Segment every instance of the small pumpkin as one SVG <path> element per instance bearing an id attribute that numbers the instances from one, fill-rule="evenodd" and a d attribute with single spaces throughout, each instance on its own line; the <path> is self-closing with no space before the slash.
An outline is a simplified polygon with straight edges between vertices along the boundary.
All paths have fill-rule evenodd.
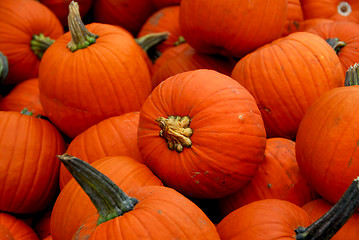
<path id="1" fill-rule="evenodd" d="M 84 161 L 91 163 L 101 158 L 113 156 L 128 156 L 139 162 L 143 162 L 142 158 L 137 146 L 137 135 L 139 119 L 139 112 L 130 112 L 122 115 L 111 117 L 102 121 L 99 123 L 92 126 L 74 138 L 70 143 L 66 151 L 68 154 L 79 157 Z M 60 166 L 60 189 L 62 189 L 71 178 L 71 175 L 63 165 Z"/>
<path id="2" fill-rule="evenodd" d="M 145 164 L 168 186 L 173 188 L 187 196 L 202 198 L 219 198 L 234 192 L 246 184 L 254 175 L 259 165 L 262 161 L 266 142 L 266 136 L 262 118 L 253 96 L 237 82 L 230 77 L 212 70 L 200 69 L 181 73 L 168 78 L 155 88 L 141 108 L 138 133 L 138 147 Z"/>
<path id="3" fill-rule="evenodd" d="M 190 45 L 199 52 L 210 54 L 218 54 L 237 57 L 240 58 L 251 52 L 259 47 L 268 43 L 280 37 L 286 23 L 287 13 L 287 0 L 263 0 L 241 1 L 224 0 L 220 1 L 214 0 L 182 0 L 180 6 L 180 25 L 183 36 Z"/>
<path id="4" fill-rule="evenodd" d="M 9 213 L 1 212 L 0 213 L 0 232 L 5 233 L 0 238 L 2 240 L 39 240 L 38 236 L 36 234 L 31 227 L 26 224 L 25 222 L 18 218 L 17 218 Z"/>
<path id="5" fill-rule="evenodd" d="M 3 82 L 3 84 L 14 85 L 27 79 L 38 77 L 40 61 L 43 54 L 53 41 L 62 35 L 64 30 L 61 24 L 53 12 L 45 6 L 37 1 L 29 0 L 2 0 L 0 3 L 0 16 L 2 16 L 0 20 L 0 51 L 7 56 L 9 67 L 8 77 Z"/>
<path id="6" fill-rule="evenodd" d="M 107 118 L 129 112 L 138 111 L 151 91 L 151 82 L 149 70 L 143 57 L 143 52 L 129 33 L 121 27 L 98 23 L 92 23 L 85 26 L 80 19 L 77 4 L 72 1 L 70 5 L 69 23 L 70 31 L 62 36 L 46 51 L 41 62 L 39 75 L 40 100 L 48 119 L 66 135 L 72 139 L 88 128 Z"/>
<path id="7" fill-rule="evenodd" d="M 106 176 L 87 163 L 79 159 L 66 155 L 59 156 L 59 157 L 90 198 L 97 209 L 98 213 L 89 219 L 74 235 L 74 239 L 81 239 L 84 237 L 91 240 L 100 239 L 138 239 L 142 238 L 151 239 L 220 239 L 214 225 L 208 218 L 201 209 L 188 199 L 176 191 L 170 188 L 161 186 L 144 186 L 130 189 L 128 195 Z"/>

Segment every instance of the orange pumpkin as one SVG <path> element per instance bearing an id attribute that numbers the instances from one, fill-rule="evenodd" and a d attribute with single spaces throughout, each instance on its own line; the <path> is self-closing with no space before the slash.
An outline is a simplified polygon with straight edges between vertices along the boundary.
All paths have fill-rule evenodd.
<path id="1" fill-rule="evenodd" d="M 298 29 L 299 25 L 299 23 L 303 21 L 303 14 L 300 0 L 288 0 L 288 9 L 287 18 L 285 26 L 283 30 L 282 36 L 286 36 L 293 32 L 294 32 Z"/>
<path id="2" fill-rule="evenodd" d="M 2 173 L 0 176 L 0 196 L 0 210 L 15 213 L 34 213 L 44 209 L 53 199 L 57 192 L 59 172 L 60 165 L 56 158 L 56 154 L 61 154 L 65 152 L 65 143 L 63 138 L 55 127 L 51 123 L 46 120 L 25 115 L 19 112 L 7 111 L 0 111 L 0 133 L 2 137 L 0 140 L 0 151 L 2 155 L 0 162 L 0 170 Z"/>
<path id="3" fill-rule="evenodd" d="M 186 41 L 195 49 L 200 52 L 212 54 L 220 54 L 238 57 L 242 57 L 255 49 L 280 37 L 286 23 L 287 11 L 287 0 L 263 0 L 241 1 L 223 0 L 219 1 L 215 0 L 182 0 L 180 6 L 180 24 L 182 33 Z"/>
<path id="4" fill-rule="evenodd" d="M 149 71 L 140 48 L 130 34 L 121 27 L 98 23 L 91 23 L 85 27 L 79 19 L 78 5 L 71 1 L 69 18 L 72 25 L 76 26 L 77 30 L 71 27 L 69 32 L 60 37 L 45 53 L 41 62 L 39 75 L 40 100 L 48 118 L 68 137 L 73 138 L 88 128 L 107 118 L 129 112 L 138 111 L 151 91 L 151 81 Z M 90 41 L 80 42 L 86 34 Z M 71 34 L 76 34 L 72 39 Z M 91 30 L 94 34 L 87 32 Z"/>
<path id="5" fill-rule="evenodd" d="M 7 56 L 9 64 L 9 72 L 7 77 L 2 84 L 9 84 L 13 85 L 30 78 L 34 78 L 38 77 L 40 61 L 42 54 L 52 42 L 63 34 L 63 28 L 55 14 L 42 4 L 36 1 L 30 0 L 0 0 L 0 16 L 2 16 L 0 20 L 0 51 Z"/>
<path id="6" fill-rule="evenodd" d="M 70 143 L 66 151 L 69 155 L 77 156 L 84 161 L 91 163 L 101 158 L 112 156 L 128 156 L 142 163 L 143 161 L 137 146 L 137 134 L 139 118 L 139 112 L 132 112 L 122 115 L 113 117 L 106 119 L 95 125 L 89 128 L 74 138 Z M 63 165 L 60 166 L 60 188 L 62 189 L 68 181 L 72 178 L 71 175 Z"/>
<path id="7" fill-rule="evenodd" d="M 12 215 L 8 213 L 2 212 L 0 212 L 0 229 L 4 229 L 0 231 L 1 232 L 7 232 L 6 236 L 8 237 L 6 238 L 1 238 L 2 236 L 0 238 L 2 240 L 39 240 L 38 236 L 36 234 L 31 227 L 26 224 L 25 222 L 20 219 L 15 217 Z"/>
<path id="8" fill-rule="evenodd" d="M 270 44 L 266 45 L 242 58 L 236 65 L 231 76 L 246 88 L 255 98 L 261 112 L 265 125 L 268 137 L 282 137 L 291 139 L 295 138 L 299 124 L 305 113 L 315 99 L 325 92 L 333 88 L 344 85 L 344 76 L 340 60 L 331 47 L 321 38 L 317 35 L 305 32 L 297 32 L 275 41 Z"/>
<path id="9" fill-rule="evenodd" d="M 165 80 L 154 89 L 141 108 L 138 133 L 138 144 L 140 152 L 146 165 L 168 186 L 173 188 L 187 196 L 202 198 L 219 198 L 234 192 L 246 184 L 254 175 L 263 158 L 266 141 L 265 131 L 261 115 L 254 99 L 247 90 L 230 77 L 212 70 L 199 69 L 180 73 Z"/>

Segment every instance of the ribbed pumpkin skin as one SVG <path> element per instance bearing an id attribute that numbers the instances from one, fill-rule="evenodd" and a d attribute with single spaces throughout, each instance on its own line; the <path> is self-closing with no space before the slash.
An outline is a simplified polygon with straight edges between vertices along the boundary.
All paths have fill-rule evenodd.
<path id="1" fill-rule="evenodd" d="M 179 193 L 171 188 L 156 186 L 146 186 L 131 191 L 127 194 L 139 200 L 139 202 L 132 211 L 130 211 L 121 216 L 98 225 L 96 229 L 91 235 L 90 240 L 114 239 L 119 240 L 145 239 L 154 240 L 161 239 L 165 240 L 180 239 L 188 240 L 193 239 L 220 240 L 215 226 L 199 207 Z"/>
<path id="2" fill-rule="evenodd" d="M 343 226 L 331 239 L 332 240 L 354 240 L 359 239 L 359 231 L 358 227 L 359 223 L 359 212 L 355 212 L 351 217 Z M 323 199 L 317 199 L 310 202 L 309 202 L 303 206 L 302 207 L 308 214 L 311 218 L 314 221 L 318 219 L 326 213 L 333 205 Z"/>
<path id="3" fill-rule="evenodd" d="M 13 111 L 17 111 L 19 112 L 26 108 L 33 113 L 33 116 L 40 115 L 45 116 L 45 113 L 40 102 L 39 93 L 39 82 L 38 78 L 28 79 L 23 81 L 15 86 L 7 95 L 0 100 L 0 110 Z"/>
<path id="4" fill-rule="evenodd" d="M 16 84 L 24 80 L 37 77 L 40 63 L 40 59 L 34 54 L 30 48 L 30 42 L 34 34 L 37 35 L 41 33 L 55 40 L 63 34 L 63 28 L 59 21 L 56 17 L 48 8 L 36 1 L 30 0 L 0 0 L 0 16 L 2 16 L 0 20 L 0 51 L 8 58 L 9 66 L 9 72 L 4 83 L 7 84 Z"/>
<path id="5" fill-rule="evenodd" d="M 71 1 L 69 0 L 40 0 L 40 2 L 49 8 L 58 18 L 63 26 L 68 26 L 68 21 L 67 17 L 69 12 L 69 5 Z M 89 10 L 92 5 L 93 1 L 94 0 L 79 0 L 75 1 L 79 4 L 79 10 L 82 17 L 86 16 L 85 15 Z"/>
<path id="6" fill-rule="evenodd" d="M 51 234 L 54 240 L 71 240 L 73 235 L 84 222 L 95 214 L 96 210 L 89 198 L 74 179 L 71 179 L 62 190 L 56 200 L 51 217 Z M 129 157 L 121 156 L 115 157 L 105 157 L 90 164 L 107 176 L 123 190 L 128 191 L 134 187 L 152 185 L 162 185 L 162 183 L 146 166 Z"/>
<path id="7" fill-rule="evenodd" d="M 301 0 L 302 7 L 304 19 L 321 18 L 327 18 L 332 19 L 338 21 L 350 21 L 359 23 L 359 2 L 356 0 Z M 343 2 L 344 2 L 350 5 L 351 11 L 347 16 L 343 15 L 338 12 L 338 5 Z"/>
<path id="8" fill-rule="evenodd" d="M 187 42 L 194 48 L 202 53 L 216 54 L 216 53 L 238 57 L 242 57 L 255 49 L 280 37 L 286 22 L 287 12 L 287 0 L 263 0 L 241 1 L 224 0 L 220 1 L 212 0 L 182 0 L 180 6 L 180 24 L 182 33 Z"/>
<path id="9" fill-rule="evenodd" d="M 337 38 L 341 41 L 347 44 L 342 48 L 340 50 L 337 54 L 342 64 L 344 75 L 348 68 L 358 62 L 359 56 L 358 47 L 359 49 L 359 22 L 357 23 L 345 21 L 334 21 L 330 23 L 320 24 L 306 31 L 315 34 L 321 37 L 325 40 L 331 38 Z"/>
<path id="10" fill-rule="evenodd" d="M 140 117 L 138 135 L 138 143 L 139 149 L 145 163 L 166 185 L 174 188 L 178 191 L 187 196 L 207 198 L 219 198 L 234 192 L 240 188 L 254 176 L 258 166 L 262 162 L 266 142 L 264 125 L 259 111 L 253 98 L 246 89 L 229 77 L 212 70 L 205 70 L 201 69 L 178 74 L 167 79 L 155 88 L 144 104 L 140 112 Z M 193 130 L 191 148 L 186 148 L 180 153 L 169 149 L 165 139 L 159 136 L 160 128 L 155 120 L 160 117 L 167 117 L 170 116 L 188 116 L 191 120 L 189 127 Z"/>
<path id="11" fill-rule="evenodd" d="M 223 240 L 232 239 L 242 239 L 261 240 L 268 239 L 272 240 L 276 239 L 287 240 L 293 240 L 295 234 L 294 230 L 298 228 L 299 226 L 306 227 L 310 225 L 311 221 L 307 213 L 298 206 L 285 200 L 273 199 L 266 199 L 264 200 L 256 201 L 246 205 L 234 211 L 228 215 L 216 226 L 221 239 Z"/>
<path id="12" fill-rule="evenodd" d="M 293 32 L 297 30 L 300 22 L 303 21 L 303 14 L 301 5 L 300 0 L 288 0 L 288 7 L 287 18 L 285 26 L 283 30 L 282 36 L 286 36 Z"/>
<path id="13" fill-rule="evenodd" d="M 0 131 L 1 135 L 0 144 L 1 159 L 0 170 L 1 173 L 0 178 L 0 210 L 15 213 L 34 213 L 43 209 L 48 205 L 55 195 L 58 185 L 58 180 L 60 163 L 56 157 L 57 154 L 63 154 L 65 150 L 65 143 L 62 137 L 55 127 L 45 120 L 29 116 L 24 115 L 18 112 L 4 111 L 0 111 Z"/>
<path id="14" fill-rule="evenodd" d="M 321 38 L 316 35 L 304 32 L 298 32 L 282 38 L 255 51 L 240 60 L 236 65 L 231 76 L 246 88 L 255 98 L 262 115 L 265 124 L 268 137 L 281 137 L 294 139 L 301 120 L 303 116 L 311 104 L 316 99 L 322 94 L 330 89 L 344 85 L 344 76 L 340 60 L 333 49 Z"/>
<path id="15" fill-rule="evenodd" d="M 158 51 L 162 52 L 166 49 L 173 46 L 177 42 L 179 37 L 181 36 L 181 32 L 179 22 L 179 12 L 180 8 L 180 5 L 171 6 L 165 7 L 160 9 L 150 16 L 147 20 L 142 26 L 138 34 L 138 38 L 148 34 L 153 33 L 165 32 L 169 32 L 170 34 L 167 39 L 159 44 L 155 47 Z"/>
<path id="16" fill-rule="evenodd" d="M 152 78 L 152 86 L 155 87 L 167 78 L 182 72 L 194 70 L 199 69 L 210 69 L 224 74 L 230 76 L 233 69 L 237 62 L 233 58 L 222 56 L 216 55 L 216 56 L 200 53 L 195 50 L 187 43 L 184 43 L 179 46 L 174 47 L 164 52 L 156 61 L 153 67 L 154 72 Z M 175 56 L 169 57 L 174 54 L 168 52 L 173 51 L 178 52 L 173 48 L 182 48 Z"/>
<path id="17" fill-rule="evenodd" d="M 111 24 L 120 26 L 124 28 L 130 32 L 135 36 L 137 35 L 141 27 L 145 22 L 156 10 L 156 9 L 152 1 L 148 0 L 95 0 L 94 3 L 94 18 L 95 22 Z"/>
<path id="18" fill-rule="evenodd" d="M 67 149 L 66 152 L 71 155 L 81 159 L 82 160 L 91 163 L 101 158 L 112 156 L 128 156 L 142 163 L 143 161 L 137 146 L 137 134 L 139 118 L 139 112 L 132 112 L 106 119 L 84 131 L 72 140 Z M 60 188 L 62 189 L 65 185 L 72 177 L 63 164 L 61 164 L 60 171 Z"/>
<path id="19" fill-rule="evenodd" d="M 44 110 L 51 121 L 63 132 L 72 139 L 91 126 L 107 118 L 129 112 L 139 110 L 151 90 L 151 83 L 149 71 L 141 52 L 142 51 L 129 33 L 123 29 L 116 26 L 96 23 L 85 25 L 89 31 L 100 36 L 95 43 L 86 48 L 72 52 L 67 49 L 66 45 L 71 39 L 69 32 L 60 37 L 45 53 L 41 62 L 39 76 L 40 98 Z"/>
<path id="20" fill-rule="evenodd" d="M 347 87 L 336 88 L 324 94 L 316 101 L 312 105 L 305 115 L 299 127 L 296 142 L 296 151 L 297 161 L 302 173 L 321 196 L 332 203 L 336 203 L 359 172 L 359 153 L 358 149 L 359 127 L 357 123 L 359 120 L 359 113 L 357 110 L 357 103 L 359 100 L 359 86 L 353 86 Z"/>
<path id="21" fill-rule="evenodd" d="M 14 238 L 8 238 L 9 240 L 13 239 L 18 240 L 39 240 L 39 239 L 35 232 L 23 221 L 7 213 L 1 212 L 0 213 L 0 227 L 2 226 L 8 230 Z M 0 237 L 1 240 L 5 240 L 7 238 L 2 238 Z"/>
<path id="22" fill-rule="evenodd" d="M 236 209 L 252 202 L 259 200 L 271 198 L 285 200 L 297 205 L 301 206 L 314 199 L 317 197 L 316 193 L 299 171 L 295 155 L 295 142 L 291 140 L 283 138 L 271 138 L 267 140 L 266 149 L 264 155 L 264 160 L 259 167 L 256 174 L 251 181 L 237 192 L 220 200 L 221 211 L 224 216 Z"/>

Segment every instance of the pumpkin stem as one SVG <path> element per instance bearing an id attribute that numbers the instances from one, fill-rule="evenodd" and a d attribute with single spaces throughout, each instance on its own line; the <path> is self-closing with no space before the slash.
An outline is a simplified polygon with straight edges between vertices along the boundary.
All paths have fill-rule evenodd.
<path id="1" fill-rule="evenodd" d="M 306 228 L 300 227 L 295 230 L 296 234 L 295 239 L 300 240 L 328 240 L 332 238 L 337 232 L 350 218 L 356 211 L 359 206 L 359 177 L 357 177 L 352 183 L 343 195 L 335 205 L 326 213 L 322 217 Z"/>
<path id="2" fill-rule="evenodd" d="M 68 25 L 70 33 L 71 33 L 71 40 L 67 45 L 68 49 L 72 52 L 76 51 L 76 50 L 85 48 L 92 44 L 96 42 L 96 38 L 100 37 L 99 36 L 88 31 L 83 22 L 80 15 L 79 10 L 79 6 L 77 2 L 72 1 L 69 5 Z"/>
<path id="3" fill-rule="evenodd" d="M 33 112 L 28 110 L 29 109 L 25 108 L 21 111 L 20 112 L 21 114 L 29 116 L 33 116 Z"/>
<path id="4" fill-rule="evenodd" d="M 163 41 L 167 40 L 170 33 L 168 32 L 162 32 L 158 33 L 151 33 L 135 39 L 136 42 L 143 50 L 147 52 L 149 49 L 155 46 Z"/>
<path id="5" fill-rule="evenodd" d="M 338 13 L 343 16 L 348 16 L 352 11 L 351 7 L 349 3 L 344 1 L 342 1 L 338 4 L 337 9 Z"/>
<path id="6" fill-rule="evenodd" d="M 4 81 L 6 78 L 8 74 L 9 69 L 7 57 L 1 52 L 0 53 L 0 83 Z"/>
<path id="7" fill-rule="evenodd" d="M 350 66 L 346 72 L 345 80 L 345 84 L 343 85 L 348 86 L 359 85 L 359 66 L 356 62 L 353 66 Z"/>
<path id="8" fill-rule="evenodd" d="M 175 150 L 179 153 L 183 151 L 183 147 L 192 147 L 192 142 L 190 138 L 194 132 L 190 127 L 189 129 L 190 119 L 188 116 L 183 117 L 177 116 L 170 116 L 167 118 L 160 117 L 155 121 L 159 123 L 161 130 L 159 134 L 162 137 L 166 139 L 169 150 Z"/>
<path id="9" fill-rule="evenodd" d="M 41 33 L 38 35 L 33 35 L 32 39 L 30 42 L 31 49 L 38 58 L 41 59 L 44 53 L 48 48 L 51 45 L 56 41 L 54 40 L 49 37 L 45 37 L 45 35 Z"/>
<path id="10" fill-rule="evenodd" d="M 326 41 L 335 51 L 337 55 L 341 50 L 341 49 L 347 45 L 345 42 L 339 40 L 339 38 L 330 38 L 326 39 Z"/>
<path id="11" fill-rule="evenodd" d="M 100 224 L 116 217 L 120 216 L 129 211 L 131 211 L 138 202 L 138 200 L 128 196 L 110 179 L 102 173 L 97 170 L 88 163 L 78 158 L 69 155 L 65 153 L 65 154 L 57 156 L 90 198 L 99 213 L 99 217 L 96 224 Z"/>
<path id="12" fill-rule="evenodd" d="M 183 36 L 179 36 L 178 40 L 174 43 L 174 46 L 177 46 L 181 44 L 186 43 L 186 41 L 184 37 Z"/>

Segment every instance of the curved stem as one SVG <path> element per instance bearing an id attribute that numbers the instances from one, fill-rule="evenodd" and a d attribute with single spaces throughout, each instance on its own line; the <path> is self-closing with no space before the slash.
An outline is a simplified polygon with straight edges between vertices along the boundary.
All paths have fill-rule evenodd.
<path id="1" fill-rule="evenodd" d="M 359 177 L 357 177 L 352 183 L 343 195 L 335 205 L 325 214 L 322 217 L 306 228 L 300 227 L 295 230 L 297 240 L 327 240 L 331 239 L 350 218 L 356 211 L 359 206 Z"/>
<path id="2" fill-rule="evenodd" d="M 129 211 L 131 211 L 138 202 L 138 200 L 128 196 L 111 180 L 106 176 L 97 170 L 88 163 L 82 160 L 64 153 L 66 154 L 56 156 L 62 161 L 62 162 L 89 197 L 95 206 L 99 214 L 97 222 L 99 224 L 114 218 L 120 216 Z"/>
<path id="3" fill-rule="evenodd" d="M 38 58 L 41 59 L 44 53 L 48 48 L 49 46 L 53 44 L 55 40 L 51 39 L 50 37 L 46 37 L 44 34 L 40 33 L 39 35 L 33 35 L 33 37 L 31 41 L 30 42 L 30 47 L 31 49 Z"/>
<path id="4" fill-rule="evenodd" d="M 170 33 L 166 32 L 162 32 L 158 33 L 151 33 L 141 37 L 135 39 L 135 40 L 140 47 L 145 51 L 147 52 L 149 49 L 157 45 L 163 41 L 167 40 Z"/>
<path id="5" fill-rule="evenodd" d="M 352 66 L 350 66 L 346 72 L 345 80 L 345 84 L 343 85 L 348 86 L 359 85 L 359 65 L 357 63 Z"/>
<path id="6" fill-rule="evenodd" d="M 4 81 L 8 74 L 9 68 L 7 57 L 1 52 L 0 53 L 0 83 Z"/>
<path id="7" fill-rule="evenodd" d="M 76 51 L 77 50 L 85 48 L 92 44 L 96 42 L 96 40 L 99 36 L 88 31 L 83 22 L 80 15 L 79 10 L 79 6 L 77 2 L 72 1 L 69 5 L 68 25 L 70 33 L 71 33 L 71 40 L 67 45 L 68 49 L 72 52 Z"/>
<path id="8" fill-rule="evenodd" d="M 326 39 L 326 41 L 335 51 L 337 55 L 341 50 L 341 49 L 347 45 L 345 42 L 339 40 L 339 38 L 328 38 L 330 39 Z"/>

